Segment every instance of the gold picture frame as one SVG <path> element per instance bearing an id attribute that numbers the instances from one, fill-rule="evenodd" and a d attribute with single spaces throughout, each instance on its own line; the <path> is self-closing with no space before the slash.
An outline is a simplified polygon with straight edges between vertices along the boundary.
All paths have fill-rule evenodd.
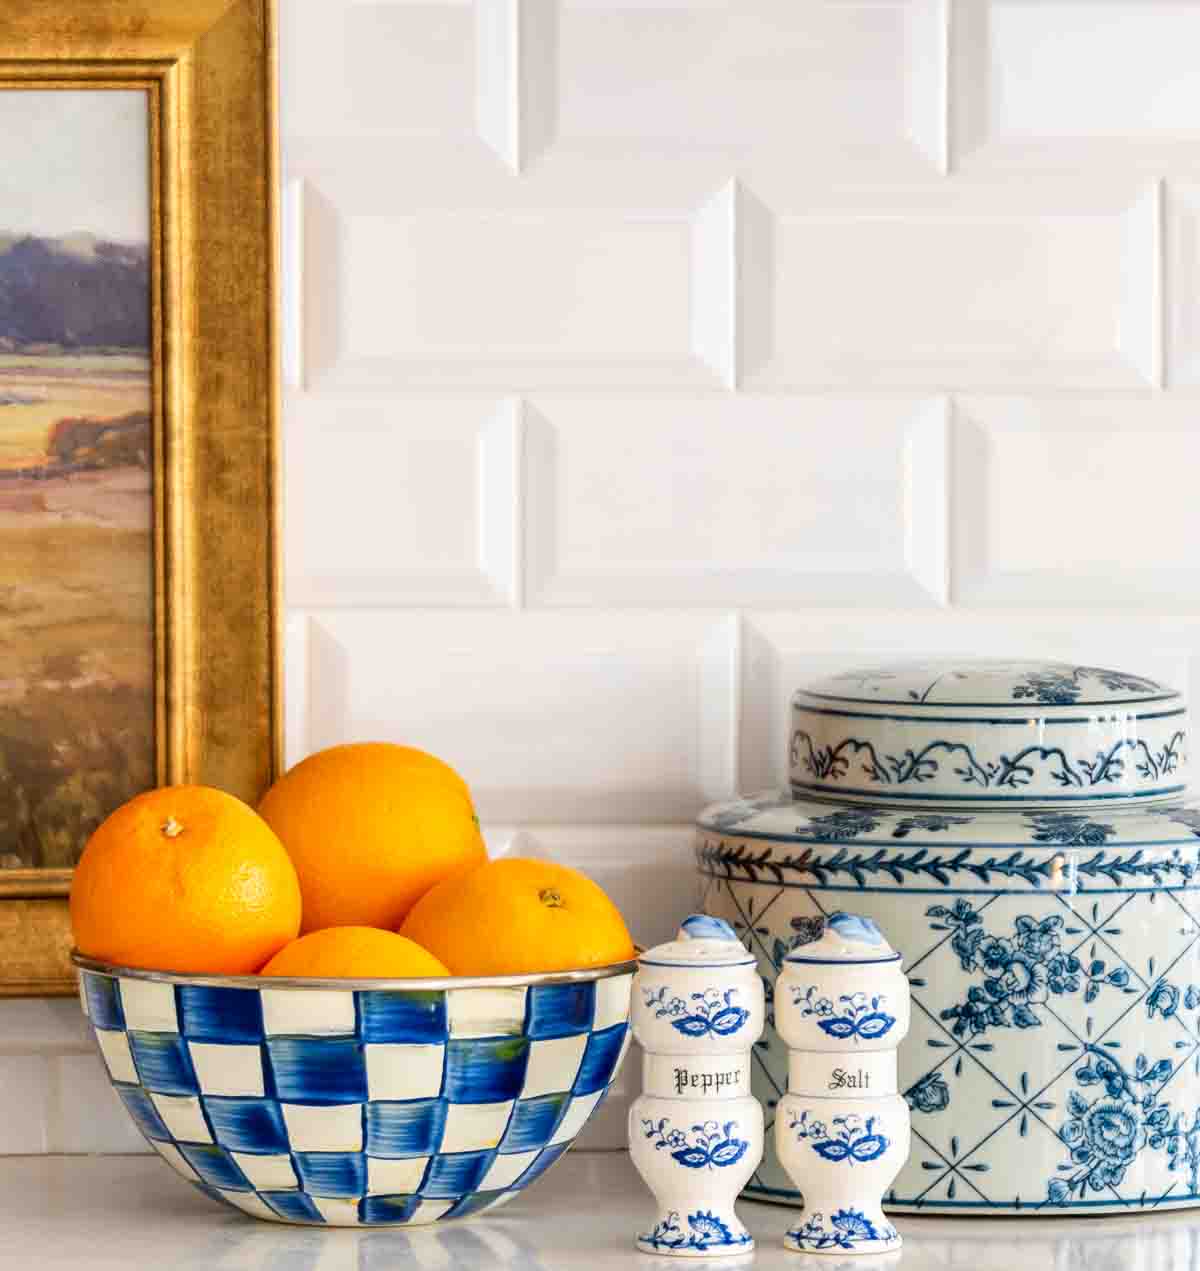
<path id="1" fill-rule="evenodd" d="M 150 103 L 155 608 L 155 742 L 158 782 L 201 782 L 254 801 L 280 768 L 282 730 L 277 509 L 278 428 L 275 0 L 6 0 L 0 7 L 0 88 L 145 88 Z M 73 993 L 67 902 L 71 870 L 0 870 L 0 997 Z"/>

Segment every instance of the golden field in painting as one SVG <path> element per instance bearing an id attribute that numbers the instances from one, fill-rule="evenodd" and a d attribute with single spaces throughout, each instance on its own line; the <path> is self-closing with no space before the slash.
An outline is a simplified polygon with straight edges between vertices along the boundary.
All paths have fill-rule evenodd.
<path id="1" fill-rule="evenodd" d="M 73 355 L 25 352 L 0 353 L 0 867 L 61 867 L 73 864 L 89 832 L 109 810 L 153 782 L 153 587 L 151 474 L 148 423 L 151 390 L 148 360 L 134 355 Z M 106 420 L 135 422 L 105 430 Z"/>

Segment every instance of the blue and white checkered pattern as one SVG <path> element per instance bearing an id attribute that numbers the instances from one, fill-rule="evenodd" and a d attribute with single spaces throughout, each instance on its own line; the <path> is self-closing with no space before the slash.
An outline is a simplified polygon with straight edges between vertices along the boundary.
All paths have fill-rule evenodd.
<path id="1" fill-rule="evenodd" d="M 147 1140 L 177 1171 L 205 1193 L 262 1219 L 319 1224 L 417 1224 L 465 1216 L 501 1204 L 539 1177 L 569 1146 L 603 1097 L 627 1049 L 631 975 L 621 974 L 587 982 L 413 991 L 214 987 L 128 978 L 81 970 L 81 997 L 115 1089 Z"/>

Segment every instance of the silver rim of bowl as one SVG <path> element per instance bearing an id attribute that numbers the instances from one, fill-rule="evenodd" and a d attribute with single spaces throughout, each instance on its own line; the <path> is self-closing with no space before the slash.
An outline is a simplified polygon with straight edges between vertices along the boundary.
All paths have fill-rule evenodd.
<path id="1" fill-rule="evenodd" d="M 123 979 L 136 979 L 187 986 L 274 989 L 361 991 L 442 991 L 454 989 L 522 987 L 593 981 L 636 972 L 637 958 L 587 969 L 500 976 L 327 979 L 249 975 L 215 975 L 157 971 L 113 964 L 87 957 L 73 948 L 69 958 L 80 969 Z"/>

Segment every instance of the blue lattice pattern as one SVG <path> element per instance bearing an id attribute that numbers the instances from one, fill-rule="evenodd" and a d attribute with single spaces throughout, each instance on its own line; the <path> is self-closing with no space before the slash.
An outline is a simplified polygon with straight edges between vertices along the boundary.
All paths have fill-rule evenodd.
<path id="1" fill-rule="evenodd" d="M 114 1087 L 146 1139 L 182 1176 L 208 1195 L 262 1219 L 315 1224 L 420 1224 L 462 1217 L 500 1205 L 536 1180 L 565 1152 L 603 1098 L 628 1047 L 629 972 L 588 980 L 493 987 L 361 990 L 229 987 L 171 982 L 80 970 L 81 998 Z"/>

